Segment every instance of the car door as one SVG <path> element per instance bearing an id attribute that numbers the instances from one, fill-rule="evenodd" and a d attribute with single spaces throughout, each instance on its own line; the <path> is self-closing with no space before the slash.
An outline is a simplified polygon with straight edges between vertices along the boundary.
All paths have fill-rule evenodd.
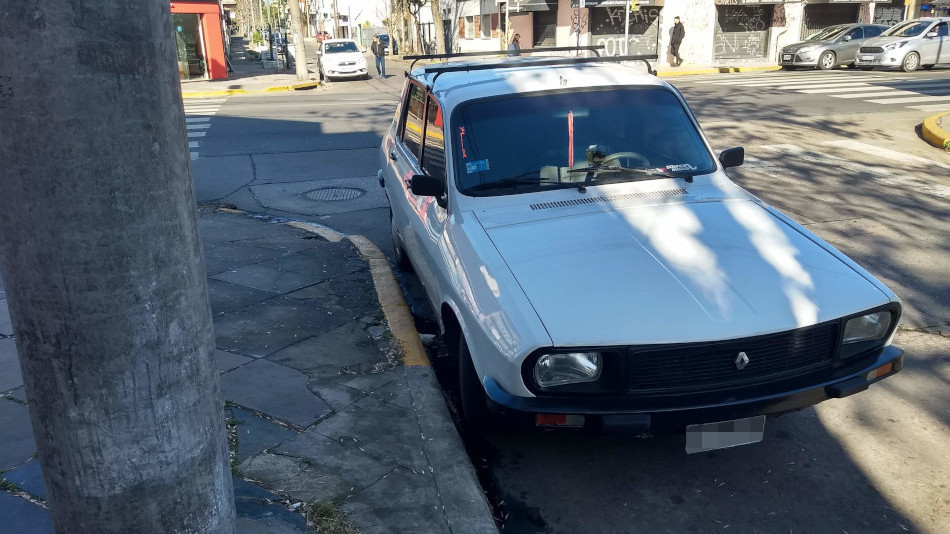
<path id="1" fill-rule="evenodd" d="M 950 63 L 950 23 L 946 22 L 940 22 L 935 29 L 938 34 L 937 38 L 935 40 L 937 43 L 937 56 L 936 63 Z"/>
<path id="2" fill-rule="evenodd" d="M 934 24 L 918 36 L 917 50 L 920 56 L 920 64 L 925 65 L 937 64 L 938 60 L 938 56 L 941 42 L 939 35 L 932 38 L 929 34 L 936 31 L 938 24 Z"/>
<path id="3" fill-rule="evenodd" d="M 415 265 L 420 257 L 418 243 L 413 232 L 413 221 L 419 217 L 421 199 L 410 192 L 409 185 L 412 176 L 421 172 L 418 161 L 421 151 L 424 128 L 425 88 L 411 80 L 407 85 L 400 108 L 401 113 L 395 134 L 388 137 L 389 141 L 385 149 L 387 161 L 386 186 L 393 214 L 393 222 L 404 249 Z"/>
<path id="4" fill-rule="evenodd" d="M 444 275 L 448 271 L 446 261 L 451 255 L 446 249 L 444 235 L 445 228 L 448 217 L 447 175 L 442 108 L 437 99 L 430 92 L 426 102 L 425 129 L 422 149 L 421 164 L 422 172 L 441 181 L 443 193 L 440 197 L 420 197 L 419 206 L 418 228 L 414 228 L 424 265 L 421 270 L 427 278 L 425 284 L 434 309 L 439 309 L 444 287 L 447 282 Z"/>
<path id="5" fill-rule="evenodd" d="M 837 64 L 853 62 L 857 51 L 860 47 L 860 43 L 865 39 L 865 31 L 863 26 L 857 26 L 848 31 L 840 40 L 836 48 Z"/>

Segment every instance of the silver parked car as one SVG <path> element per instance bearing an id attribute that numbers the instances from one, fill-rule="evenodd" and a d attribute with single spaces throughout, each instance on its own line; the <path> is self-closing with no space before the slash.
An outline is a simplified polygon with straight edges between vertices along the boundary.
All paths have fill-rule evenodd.
<path id="1" fill-rule="evenodd" d="M 950 64 L 950 16 L 940 18 L 923 18 L 899 23 L 878 37 L 867 41 L 861 46 L 855 62 L 858 67 L 867 70 L 877 67 L 899 67 L 906 72 L 911 72 L 922 66 L 928 70 L 939 64 Z"/>
<path id="2" fill-rule="evenodd" d="M 839 65 L 846 64 L 850 65 L 854 63 L 857 51 L 866 40 L 880 35 L 889 27 L 885 25 L 865 24 L 841 24 L 822 29 L 805 40 L 782 48 L 779 57 L 779 63 L 783 69 L 792 70 L 798 67 L 816 67 L 823 70 L 831 69 Z"/>

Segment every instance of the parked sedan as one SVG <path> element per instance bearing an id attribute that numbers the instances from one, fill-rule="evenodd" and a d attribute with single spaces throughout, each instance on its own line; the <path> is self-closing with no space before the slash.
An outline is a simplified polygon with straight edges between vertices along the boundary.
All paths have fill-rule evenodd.
<path id="1" fill-rule="evenodd" d="M 929 70 L 938 64 L 950 64 L 950 16 L 941 18 L 925 18 L 899 23 L 877 38 L 866 41 L 860 48 L 855 64 L 866 71 L 877 67 L 899 67 L 906 72 L 911 72 L 920 67 Z"/>
<path id="2" fill-rule="evenodd" d="M 320 56 L 319 68 L 321 77 L 328 80 L 332 78 L 350 78 L 354 77 L 369 78 L 365 58 L 362 51 L 356 41 L 349 39 L 327 39 L 322 42 L 318 52 Z"/>
<path id="3" fill-rule="evenodd" d="M 782 48 L 779 57 L 779 63 L 783 69 L 790 70 L 800 67 L 816 67 L 823 70 L 827 70 L 843 64 L 850 65 L 854 63 L 856 53 L 865 40 L 881 35 L 888 27 L 884 25 L 864 24 L 841 24 L 826 28 L 812 35 L 805 40 Z"/>
<path id="4" fill-rule="evenodd" d="M 901 314 L 900 300 L 881 282 L 814 234 L 731 181 L 724 169 L 743 164 L 743 148 L 724 149 L 717 158 L 682 96 L 665 81 L 604 59 L 529 57 L 425 66 L 412 71 L 379 152 L 379 178 L 391 203 L 391 227 L 396 261 L 416 271 L 458 366 L 462 414 L 468 429 L 491 423 L 491 413 L 536 426 L 650 433 L 686 429 L 688 453 L 761 440 L 765 416 L 796 410 L 830 399 L 853 395 L 902 369 L 903 349 L 890 344 Z"/>

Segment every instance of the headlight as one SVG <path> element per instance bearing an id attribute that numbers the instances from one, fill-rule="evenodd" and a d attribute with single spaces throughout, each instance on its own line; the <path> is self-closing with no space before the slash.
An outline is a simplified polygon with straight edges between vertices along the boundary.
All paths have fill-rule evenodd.
<path id="1" fill-rule="evenodd" d="M 601 375 L 603 360 L 600 353 L 592 352 L 545 354 L 538 359 L 533 372 L 534 379 L 537 385 L 544 388 L 570 384 L 596 381 Z"/>
<path id="2" fill-rule="evenodd" d="M 883 47 L 884 50 L 893 50 L 898 49 L 902 47 L 907 44 L 907 41 L 899 41 L 901 42 L 896 42 L 888 44 L 884 46 Z"/>
<path id="3" fill-rule="evenodd" d="M 879 340 L 886 336 L 891 326 L 891 311 L 880 311 L 851 319 L 846 323 L 842 343 L 847 344 L 858 343 L 858 342 Z"/>

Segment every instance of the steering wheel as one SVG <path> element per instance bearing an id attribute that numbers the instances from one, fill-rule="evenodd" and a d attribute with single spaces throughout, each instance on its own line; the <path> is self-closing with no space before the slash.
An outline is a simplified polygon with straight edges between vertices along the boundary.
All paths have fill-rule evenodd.
<path id="1" fill-rule="evenodd" d="M 650 167 L 651 165 L 648 159 L 639 153 L 626 151 L 628 152 L 618 152 L 607 155 L 602 162 L 603 165 L 609 165 L 623 159 L 629 159 L 634 160 L 638 163 L 634 167 Z"/>

